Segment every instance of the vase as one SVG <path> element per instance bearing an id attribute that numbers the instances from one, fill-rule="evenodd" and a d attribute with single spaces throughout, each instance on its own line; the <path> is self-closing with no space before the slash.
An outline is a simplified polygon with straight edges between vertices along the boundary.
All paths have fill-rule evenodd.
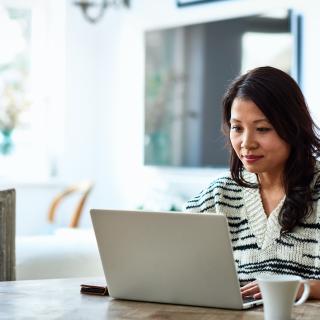
<path id="1" fill-rule="evenodd" d="M 2 137 L 2 141 L 0 145 L 0 150 L 1 154 L 6 155 L 10 154 L 13 148 L 13 144 L 12 135 L 13 130 L 12 130 L 4 129 L 6 130 L 1 130 Z"/>

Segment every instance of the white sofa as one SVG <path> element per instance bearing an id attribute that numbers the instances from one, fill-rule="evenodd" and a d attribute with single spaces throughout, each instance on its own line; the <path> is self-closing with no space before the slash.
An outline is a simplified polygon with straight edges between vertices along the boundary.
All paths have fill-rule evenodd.
<path id="1" fill-rule="evenodd" d="M 80 277 L 90 277 L 103 276 L 103 271 L 94 234 L 92 229 L 58 229 L 52 234 L 47 235 L 19 236 L 16 239 L 16 280 L 42 279 L 57 278 Z"/>

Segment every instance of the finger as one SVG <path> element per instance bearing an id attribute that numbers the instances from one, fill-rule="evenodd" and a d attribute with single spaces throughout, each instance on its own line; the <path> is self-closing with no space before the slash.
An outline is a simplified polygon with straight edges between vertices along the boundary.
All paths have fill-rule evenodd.
<path id="1" fill-rule="evenodd" d="M 250 282 L 240 288 L 247 288 L 257 285 L 257 281 L 253 281 L 251 282 Z"/>
<path id="2" fill-rule="evenodd" d="M 253 297 L 255 300 L 262 299 L 262 297 L 261 292 L 254 294 Z"/>
<path id="3" fill-rule="evenodd" d="M 252 295 L 256 294 L 260 292 L 260 290 L 258 286 L 254 286 L 256 287 L 253 287 L 246 289 L 242 291 L 241 292 L 242 296 L 254 296 Z"/>
<path id="4" fill-rule="evenodd" d="M 257 283 L 258 282 L 255 281 L 251 282 L 247 284 L 240 288 L 240 290 L 241 292 L 251 288 L 254 287 L 258 286 L 257 285 Z"/>

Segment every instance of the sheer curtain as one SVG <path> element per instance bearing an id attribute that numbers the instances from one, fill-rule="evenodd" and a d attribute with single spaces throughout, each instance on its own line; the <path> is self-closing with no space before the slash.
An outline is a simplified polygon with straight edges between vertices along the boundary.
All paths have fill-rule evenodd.
<path id="1" fill-rule="evenodd" d="M 21 1 L 17 0 L 0 0 L 0 40 L 1 44 L 0 65 L 0 177 L 10 180 L 29 181 L 45 180 L 58 174 L 58 161 L 63 145 L 64 117 L 64 83 L 65 79 L 64 52 L 64 0 L 55 1 L 51 0 L 42 1 L 36 0 Z"/>

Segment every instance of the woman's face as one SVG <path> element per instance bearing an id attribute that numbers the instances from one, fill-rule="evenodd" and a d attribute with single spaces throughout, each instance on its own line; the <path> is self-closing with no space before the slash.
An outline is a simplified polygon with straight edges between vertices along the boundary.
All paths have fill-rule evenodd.
<path id="1" fill-rule="evenodd" d="M 230 138 L 232 146 L 247 171 L 254 173 L 266 173 L 275 174 L 282 173 L 290 153 L 290 146 L 283 140 L 279 136 L 269 121 L 255 103 L 250 100 L 245 100 L 237 97 L 233 102 L 231 109 L 230 130 Z"/>

